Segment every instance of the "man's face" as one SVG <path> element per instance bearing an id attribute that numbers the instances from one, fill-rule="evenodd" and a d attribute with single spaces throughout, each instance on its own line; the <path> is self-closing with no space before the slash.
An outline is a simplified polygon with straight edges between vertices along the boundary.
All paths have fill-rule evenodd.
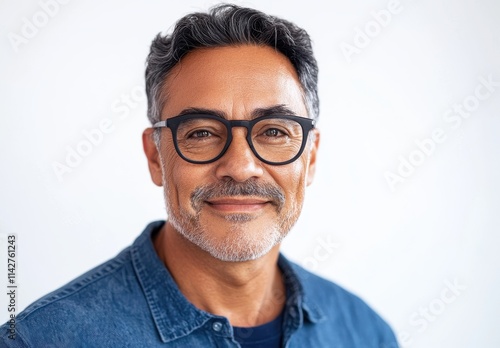
<path id="1" fill-rule="evenodd" d="M 233 139 L 229 148 L 222 158 L 210 164 L 193 164 L 181 159 L 174 148 L 171 129 L 162 128 L 160 147 L 157 151 L 150 136 L 151 130 L 145 132 L 144 144 L 153 181 L 159 186 L 163 186 L 170 226 L 187 239 L 216 258 L 225 261 L 245 261 L 259 258 L 276 246 L 289 231 L 299 216 L 304 198 L 305 186 L 312 182 L 319 136 L 317 131 L 313 141 L 308 143 L 301 157 L 292 163 L 284 165 L 271 165 L 263 163 L 254 156 L 246 140 L 246 128 L 236 127 L 233 131 Z M 307 117 L 306 109 L 295 69 L 286 57 L 269 47 L 249 46 L 235 46 L 195 50 L 187 55 L 176 65 L 167 79 L 163 92 L 167 101 L 162 111 L 162 120 L 173 117 L 190 109 L 201 109 L 224 116 L 227 120 L 250 120 L 258 113 L 287 109 L 295 115 Z"/>

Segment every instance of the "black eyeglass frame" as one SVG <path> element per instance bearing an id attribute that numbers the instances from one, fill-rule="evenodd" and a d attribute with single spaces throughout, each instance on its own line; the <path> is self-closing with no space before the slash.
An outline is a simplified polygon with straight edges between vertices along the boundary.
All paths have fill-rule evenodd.
<path id="1" fill-rule="evenodd" d="M 247 129 L 246 139 L 249 146 L 255 156 L 261 161 L 267 164 L 274 165 L 285 165 L 293 162 L 299 158 L 303 152 L 309 132 L 315 127 L 316 120 L 304 117 L 289 115 L 269 115 L 260 117 L 250 120 L 227 120 L 216 115 L 204 114 L 185 114 L 170 118 L 156 123 L 151 127 L 156 128 L 162 128 L 166 127 L 171 129 L 175 149 L 180 157 L 189 163 L 198 164 L 206 164 L 215 162 L 225 154 L 233 139 L 232 132 L 232 127 L 243 127 Z M 251 132 L 254 125 L 261 120 L 275 118 L 292 120 L 300 124 L 303 134 L 301 147 L 297 154 L 292 159 L 282 162 L 274 162 L 266 160 L 260 156 L 254 147 L 251 138 Z M 225 125 L 228 133 L 225 145 L 218 156 L 210 160 L 202 161 L 191 160 L 185 157 L 179 149 L 177 139 L 177 130 L 181 122 L 194 118 L 213 119 L 219 121 Z"/>

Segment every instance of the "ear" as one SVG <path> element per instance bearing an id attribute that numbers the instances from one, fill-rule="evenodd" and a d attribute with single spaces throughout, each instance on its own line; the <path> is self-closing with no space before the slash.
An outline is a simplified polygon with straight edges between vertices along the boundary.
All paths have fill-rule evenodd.
<path id="1" fill-rule="evenodd" d="M 157 147 L 154 140 L 154 128 L 147 128 L 142 135 L 143 147 L 145 154 L 147 158 L 148 164 L 149 169 L 152 180 L 157 186 L 162 186 L 162 169 L 160 157 Z"/>
<path id="2" fill-rule="evenodd" d="M 306 182 L 307 186 L 311 185 L 313 181 L 316 169 L 316 165 L 317 153 L 319 145 L 320 139 L 320 133 L 318 129 L 313 129 L 312 132 L 314 133 L 309 136 L 315 137 L 313 139 L 313 141 L 311 145 L 310 144 L 308 163 L 308 168 Z"/>

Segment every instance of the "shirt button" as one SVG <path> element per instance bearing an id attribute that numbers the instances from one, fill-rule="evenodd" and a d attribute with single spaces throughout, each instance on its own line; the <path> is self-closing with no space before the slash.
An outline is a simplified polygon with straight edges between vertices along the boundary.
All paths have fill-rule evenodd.
<path id="1" fill-rule="evenodd" d="M 213 330 L 217 332 L 221 331 L 222 329 L 222 325 L 223 327 L 222 323 L 218 322 L 214 322 L 212 326 Z"/>

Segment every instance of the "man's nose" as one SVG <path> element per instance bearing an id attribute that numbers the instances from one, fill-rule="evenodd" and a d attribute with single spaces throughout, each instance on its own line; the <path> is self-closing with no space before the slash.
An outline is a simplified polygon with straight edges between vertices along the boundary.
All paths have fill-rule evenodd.
<path id="1" fill-rule="evenodd" d="M 251 178 L 258 178 L 264 174 L 262 164 L 258 158 L 256 158 L 249 145 L 246 139 L 246 129 L 242 127 L 235 127 L 232 131 L 233 133 L 232 142 L 224 155 L 217 161 L 216 176 L 221 179 L 225 177 L 229 177 L 238 182 L 244 182 Z"/>

